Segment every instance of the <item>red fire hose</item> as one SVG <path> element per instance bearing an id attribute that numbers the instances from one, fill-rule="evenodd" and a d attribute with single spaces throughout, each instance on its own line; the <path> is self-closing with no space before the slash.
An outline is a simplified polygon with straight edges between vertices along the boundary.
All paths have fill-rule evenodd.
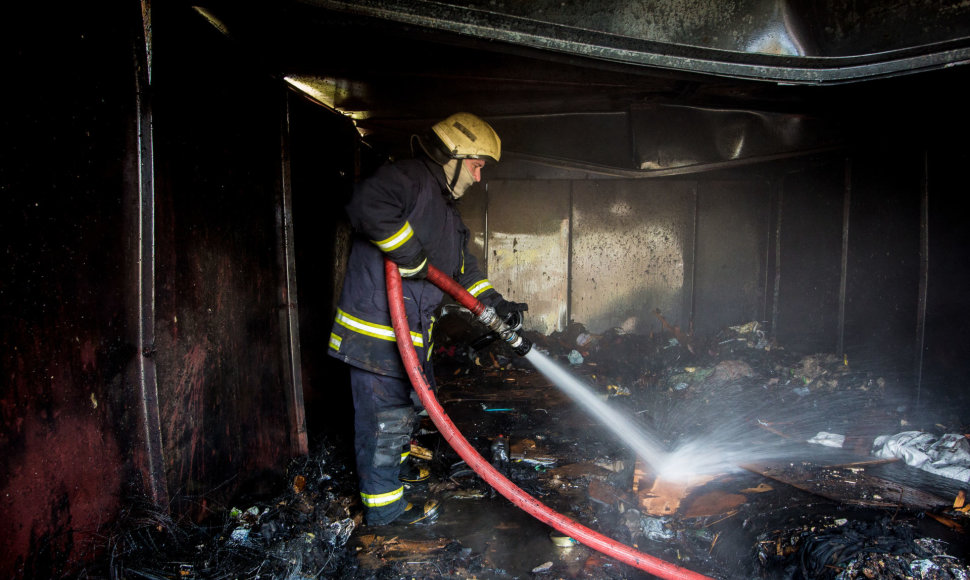
<path id="1" fill-rule="evenodd" d="M 386 283 L 390 313 L 399 349 L 407 373 L 426 410 L 441 434 L 465 462 L 490 485 L 510 501 L 537 519 L 591 548 L 625 563 L 662 578 L 673 579 L 712 579 L 638 551 L 598 533 L 567 517 L 552 510 L 518 487 L 499 472 L 475 450 L 457 429 L 438 402 L 422 371 L 422 366 L 412 343 L 404 306 L 401 276 L 395 263 L 385 259 Z M 433 266 L 429 266 L 428 279 L 478 316 L 486 309 L 483 305 L 449 277 Z"/>

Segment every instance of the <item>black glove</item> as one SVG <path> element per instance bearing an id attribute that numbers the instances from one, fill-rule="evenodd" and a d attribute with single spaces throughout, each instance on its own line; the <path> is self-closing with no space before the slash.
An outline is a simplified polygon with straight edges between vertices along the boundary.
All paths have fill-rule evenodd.
<path id="1" fill-rule="evenodd" d="M 425 253 L 422 251 L 412 262 L 406 265 L 399 264 L 398 268 L 402 278 L 412 279 L 414 280 L 427 278 L 428 268 L 429 262 Z"/>
<path id="2" fill-rule="evenodd" d="M 515 331 L 521 328 L 524 317 L 522 313 L 528 310 L 528 303 L 519 303 L 503 300 L 494 306 L 497 315 L 508 325 L 511 330 Z"/>

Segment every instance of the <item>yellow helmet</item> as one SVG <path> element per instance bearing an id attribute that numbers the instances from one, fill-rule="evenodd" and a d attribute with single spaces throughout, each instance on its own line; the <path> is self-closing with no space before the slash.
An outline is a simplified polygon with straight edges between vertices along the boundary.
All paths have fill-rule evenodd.
<path id="1" fill-rule="evenodd" d="M 498 162 L 501 155 L 501 141 L 494 129 L 487 123 L 475 115 L 468 113 L 456 113 L 434 125 L 431 130 L 437 136 L 450 158 L 457 159 L 483 159 L 489 161 Z"/>

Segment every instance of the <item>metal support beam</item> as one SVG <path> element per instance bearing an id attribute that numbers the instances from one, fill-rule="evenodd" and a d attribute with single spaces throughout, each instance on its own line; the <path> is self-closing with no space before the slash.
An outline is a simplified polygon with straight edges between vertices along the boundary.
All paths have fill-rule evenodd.
<path id="1" fill-rule="evenodd" d="M 915 402 L 916 408 L 920 406 L 924 354 L 926 346 L 925 342 L 926 326 L 927 298 L 929 279 L 929 152 L 924 150 L 921 184 L 919 253 L 920 259 L 917 316 L 915 366 L 916 397 Z"/>
<path id="2" fill-rule="evenodd" d="M 149 0 L 142 0 L 143 42 L 135 45 L 136 75 L 136 115 L 138 146 L 138 186 L 137 295 L 138 354 L 137 359 L 137 377 L 147 459 L 148 491 L 157 506 L 168 507 L 169 499 L 162 444 L 155 360 L 155 203 L 151 90 L 151 7 Z"/>
<path id="3" fill-rule="evenodd" d="M 847 158 L 844 163 L 843 219 L 842 228 L 842 241 L 838 309 L 838 323 L 837 354 L 843 357 L 845 353 L 844 346 L 846 311 L 848 263 L 852 182 L 852 161 Z"/>
<path id="4" fill-rule="evenodd" d="M 281 179 L 277 206 L 278 248 L 282 277 L 280 288 L 280 316 L 284 381 L 290 424 L 291 448 L 293 455 L 304 455 L 308 453 L 308 440 L 303 391 L 301 351 L 299 337 L 299 320 L 292 209 L 292 187 L 290 157 L 290 100 L 292 93 L 284 88 L 281 107 Z"/>

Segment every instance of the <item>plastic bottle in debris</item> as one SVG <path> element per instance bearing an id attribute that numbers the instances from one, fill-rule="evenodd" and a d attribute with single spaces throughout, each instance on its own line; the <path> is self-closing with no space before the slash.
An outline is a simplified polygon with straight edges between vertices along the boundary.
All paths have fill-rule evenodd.
<path id="1" fill-rule="evenodd" d="M 492 461 L 493 467 L 500 470 L 506 470 L 509 462 L 508 447 L 508 442 L 502 434 L 499 434 L 495 439 L 491 445 Z"/>

